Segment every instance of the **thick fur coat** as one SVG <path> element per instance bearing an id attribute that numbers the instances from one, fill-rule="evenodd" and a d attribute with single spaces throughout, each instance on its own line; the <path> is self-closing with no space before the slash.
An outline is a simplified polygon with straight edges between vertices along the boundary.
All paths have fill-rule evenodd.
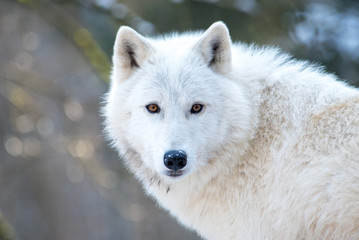
<path id="1" fill-rule="evenodd" d="M 155 198 L 162 207 L 166 209 L 188 228 L 193 229 L 206 239 L 359 239 L 359 91 L 337 80 L 335 76 L 325 73 L 320 67 L 296 60 L 274 48 L 261 48 L 240 43 L 232 43 L 226 26 L 218 21 L 203 33 L 186 33 L 154 38 L 144 38 L 129 27 L 121 27 L 118 32 L 114 48 L 112 81 L 104 112 L 106 119 L 106 131 L 128 167 L 142 183 L 147 193 Z M 164 163 L 164 154 L 173 148 L 187 152 L 186 166 L 175 174 L 170 174 Z M 193 106 L 202 106 L 199 113 L 192 111 Z"/>

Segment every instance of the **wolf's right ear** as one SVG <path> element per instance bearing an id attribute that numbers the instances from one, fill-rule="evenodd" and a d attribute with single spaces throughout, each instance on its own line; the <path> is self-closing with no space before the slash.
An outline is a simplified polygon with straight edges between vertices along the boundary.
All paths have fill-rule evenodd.
<path id="1" fill-rule="evenodd" d="M 122 26 L 118 31 L 115 42 L 114 47 L 114 53 L 113 57 L 114 71 L 118 73 L 121 81 L 127 79 L 137 68 L 141 67 L 142 63 L 147 59 L 151 51 L 151 47 L 147 40 L 137 32 L 131 28 L 126 26 Z"/>

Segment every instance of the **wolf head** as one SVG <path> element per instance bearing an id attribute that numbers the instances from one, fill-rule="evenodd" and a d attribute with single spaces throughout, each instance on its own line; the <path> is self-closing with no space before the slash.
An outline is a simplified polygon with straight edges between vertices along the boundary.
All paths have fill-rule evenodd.
<path id="1" fill-rule="evenodd" d="M 241 88 L 241 84 L 231 79 L 232 71 L 232 44 L 227 27 L 221 22 L 216 22 L 204 33 L 189 33 L 181 35 L 174 34 L 170 36 L 153 39 L 145 38 L 129 27 L 121 27 L 118 31 L 114 47 L 112 81 L 105 108 L 106 128 L 108 134 L 131 170 L 141 179 L 155 177 L 165 181 L 181 180 L 193 174 L 198 173 L 211 166 L 217 169 L 226 159 L 219 159 L 220 152 L 237 154 L 238 144 L 246 137 L 250 120 L 250 110 L 246 95 Z"/>

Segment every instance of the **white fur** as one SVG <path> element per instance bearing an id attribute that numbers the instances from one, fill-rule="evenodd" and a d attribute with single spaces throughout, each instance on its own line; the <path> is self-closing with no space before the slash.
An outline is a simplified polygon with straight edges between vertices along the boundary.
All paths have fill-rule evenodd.
<path id="1" fill-rule="evenodd" d="M 359 91 L 340 82 L 333 76 L 306 62 L 297 61 L 273 48 L 260 48 L 239 43 L 232 44 L 226 26 L 218 21 L 204 33 L 187 33 L 155 38 L 144 38 L 128 27 L 120 27 L 114 49 L 114 65 L 111 87 L 105 108 L 106 130 L 128 167 L 143 184 L 147 192 L 183 224 L 196 231 L 206 239 L 359 239 Z M 166 175 L 163 160 L 164 152 L 175 149 L 185 150 L 189 158 L 182 176 L 174 178 Z M 150 114 L 144 106 L 154 102 L 162 109 L 158 114 Z M 193 103 L 202 103 L 206 108 L 199 114 L 190 114 Z"/>

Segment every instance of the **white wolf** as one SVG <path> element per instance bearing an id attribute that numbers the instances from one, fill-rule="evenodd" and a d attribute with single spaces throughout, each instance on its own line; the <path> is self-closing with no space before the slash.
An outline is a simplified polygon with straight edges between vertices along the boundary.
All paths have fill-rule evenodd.
<path id="1" fill-rule="evenodd" d="M 232 44 L 227 28 L 222 22 L 216 22 L 204 33 L 173 34 L 165 37 L 145 38 L 128 27 L 121 27 L 118 32 L 114 48 L 112 81 L 105 108 L 106 130 L 128 167 L 142 183 L 147 192 L 182 223 L 208 239 L 359 239 L 359 91 L 339 81 L 332 75 L 325 73 L 322 69 L 302 61 L 296 61 L 274 48 L 259 48 L 239 43 Z"/>

